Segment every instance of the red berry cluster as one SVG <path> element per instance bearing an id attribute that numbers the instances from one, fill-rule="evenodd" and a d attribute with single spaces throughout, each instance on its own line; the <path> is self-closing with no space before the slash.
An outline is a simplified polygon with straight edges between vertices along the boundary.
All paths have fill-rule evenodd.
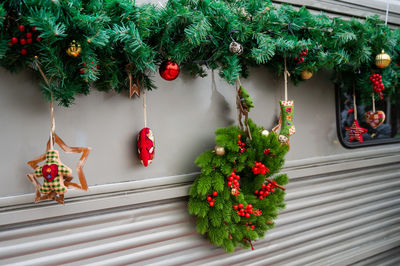
<path id="1" fill-rule="evenodd" d="M 241 154 L 245 151 L 247 151 L 247 149 L 245 147 L 245 143 L 241 141 L 241 136 L 242 135 L 238 134 L 238 139 L 237 143 L 240 148 L 239 154 Z"/>
<path id="2" fill-rule="evenodd" d="M 238 210 L 237 213 L 239 215 L 248 218 L 250 218 L 252 213 L 253 213 L 253 206 L 250 204 L 249 204 L 244 208 L 243 204 L 241 203 L 239 204 L 234 206 L 235 209 Z"/>
<path id="3" fill-rule="evenodd" d="M 214 206 L 215 202 L 215 197 L 219 194 L 215 191 L 213 191 L 213 193 L 211 195 L 207 196 L 207 201 L 209 202 L 209 206 L 212 207 Z"/>
<path id="4" fill-rule="evenodd" d="M 247 223 L 246 221 L 245 226 L 246 224 L 247 228 L 255 229 L 255 227 L 251 222 Z"/>
<path id="5" fill-rule="evenodd" d="M 383 95 L 382 91 L 385 89 L 384 85 L 382 81 L 382 76 L 379 74 L 372 74 L 369 78 L 373 86 L 374 91 L 380 95 L 381 100 L 383 100 Z"/>
<path id="6" fill-rule="evenodd" d="M 270 153 L 270 149 L 269 148 L 264 150 L 264 154 L 267 155 Z"/>
<path id="7" fill-rule="evenodd" d="M 261 200 L 265 197 L 269 195 L 271 193 L 275 192 L 276 183 L 275 181 L 271 182 L 273 183 L 263 184 L 261 189 L 259 190 L 255 190 L 254 193 L 257 197 Z"/>
<path id="8" fill-rule="evenodd" d="M 34 41 L 35 39 L 38 43 L 39 42 L 43 39 L 41 37 L 37 36 L 38 34 L 37 29 L 33 26 L 32 28 L 31 26 L 31 31 L 30 31 L 26 29 L 28 28 L 23 25 L 19 25 L 18 29 L 21 32 L 19 38 L 14 36 L 15 37 L 12 37 L 8 44 L 9 47 L 17 47 L 22 55 L 26 55 L 28 52 L 26 44 L 27 45 L 31 45 Z"/>
<path id="9" fill-rule="evenodd" d="M 227 181 L 228 179 L 227 185 L 230 187 L 234 186 L 233 187 L 237 188 L 239 187 L 239 183 L 238 180 L 240 180 L 240 176 L 236 174 L 234 173 L 236 172 L 232 172 L 230 176 L 226 177 Z"/>
<path id="10" fill-rule="evenodd" d="M 305 59 L 304 58 L 306 55 L 307 57 L 308 49 L 305 49 L 301 51 L 298 57 L 295 57 L 294 59 L 296 63 L 303 63 Z"/>
<path id="11" fill-rule="evenodd" d="M 253 174 L 259 174 L 266 175 L 264 174 L 269 173 L 269 169 L 265 167 L 265 165 L 260 162 L 255 161 L 255 166 L 253 166 L 252 170 Z"/>
<path id="12" fill-rule="evenodd" d="M 85 74 L 87 71 L 88 67 L 93 69 L 94 68 L 93 72 L 96 73 L 97 73 L 100 68 L 101 67 L 97 64 L 94 64 L 93 60 L 89 66 L 87 66 L 85 62 L 83 62 L 83 66 L 80 70 L 81 75 L 82 74 Z"/>

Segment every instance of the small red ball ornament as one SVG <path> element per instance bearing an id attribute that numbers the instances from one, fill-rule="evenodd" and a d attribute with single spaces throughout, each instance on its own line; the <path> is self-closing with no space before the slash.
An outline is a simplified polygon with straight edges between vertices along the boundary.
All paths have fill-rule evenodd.
<path id="1" fill-rule="evenodd" d="M 160 76 L 164 79 L 169 81 L 173 80 L 177 78 L 180 72 L 180 69 L 177 63 L 167 60 L 169 61 L 164 61 L 160 66 L 159 70 Z"/>
<path id="2" fill-rule="evenodd" d="M 20 43 L 21 45 L 25 45 L 27 43 L 26 39 L 22 38 L 21 40 L 20 38 Z"/>
<path id="3" fill-rule="evenodd" d="M 18 43 L 18 38 L 16 37 L 12 37 L 11 42 L 14 44 Z"/>
<path id="4" fill-rule="evenodd" d="M 19 27 L 19 31 L 23 32 L 24 30 L 25 32 L 25 26 L 24 25 L 20 25 Z"/>

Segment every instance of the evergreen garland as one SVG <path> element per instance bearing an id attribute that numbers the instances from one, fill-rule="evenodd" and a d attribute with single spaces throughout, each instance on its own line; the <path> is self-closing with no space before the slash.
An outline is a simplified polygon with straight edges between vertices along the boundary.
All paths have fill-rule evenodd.
<path id="1" fill-rule="evenodd" d="M 287 59 L 291 79 L 296 83 L 301 80 L 301 71 L 306 70 L 316 73 L 320 68 L 333 69 L 333 81 L 343 88 L 352 90 L 354 80 L 358 89 L 368 96 L 372 91 L 368 78 L 372 72 L 382 74 L 385 87 L 384 95 L 397 95 L 400 76 L 399 59 L 400 47 L 400 30 L 390 30 L 377 16 L 369 17 L 364 21 L 354 19 L 347 21 L 337 18 L 332 19 L 323 14 L 312 15 L 306 8 L 296 9 L 289 5 L 274 6 L 270 1 L 260 0 L 241 1 L 235 0 L 218 1 L 206 0 L 170 0 L 163 8 L 148 4 L 137 6 L 130 0 L 52 0 L 7 0 L 0 4 L 0 17 L 4 23 L 0 24 L 0 64 L 11 71 L 17 71 L 31 66 L 38 60 L 51 85 L 42 84 L 43 92 L 49 97 L 51 92 L 60 104 L 67 106 L 72 103 L 76 94 L 88 94 L 90 89 L 123 91 L 128 89 L 128 72 L 144 89 L 154 89 L 151 76 L 161 62 L 169 58 L 194 75 L 205 76 L 205 67 L 220 70 L 220 75 L 232 84 L 239 76 L 248 77 L 248 67 L 265 65 L 278 74 L 282 74 L 284 57 Z M 28 45 L 27 55 L 21 55 L 21 44 L 9 45 L 11 38 L 20 35 L 18 25 L 35 26 L 42 41 Z M 378 69 L 374 63 L 375 56 L 383 49 L 392 57 L 392 63 L 386 69 Z M 81 45 L 82 51 L 77 58 L 68 56 L 65 51 L 74 39 Z M 232 54 L 228 49 L 233 39 L 243 45 L 244 51 L 242 55 Z M 308 52 L 302 63 L 296 60 L 306 48 Z"/>

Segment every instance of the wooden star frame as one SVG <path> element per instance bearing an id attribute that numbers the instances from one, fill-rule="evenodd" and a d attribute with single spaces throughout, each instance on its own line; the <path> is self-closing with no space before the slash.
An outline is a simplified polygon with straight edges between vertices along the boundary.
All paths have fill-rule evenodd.
<path id="1" fill-rule="evenodd" d="M 55 132 L 53 135 L 53 143 L 57 143 L 62 150 L 67 153 L 82 153 L 81 157 L 77 164 L 76 170 L 79 178 L 79 184 L 72 182 L 73 176 L 63 176 L 64 185 L 67 187 L 75 187 L 75 188 L 87 191 L 88 187 L 83 170 L 84 165 L 91 150 L 91 148 L 87 147 L 71 147 L 65 144 L 65 143 Z M 35 195 L 35 203 L 45 200 L 54 200 L 61 204 L 65 203 L 64 202 L 64 195 L 60 195 L 53 191 L 47 194 L 42 194 L 40 191 L 41 186 L 34 174 L 27 174 L 28 179 L 30 180 L 35 187 L 36 191 Z M 27 163 L 31 168 L 35 170 L 38 166 L 39 163 L 46 160 L 46 153 L 44 153 L 38 157 L 32 160 Z M 50 147 L 50 138 L 47 143 L 46 152 L 51 148 Z"/>

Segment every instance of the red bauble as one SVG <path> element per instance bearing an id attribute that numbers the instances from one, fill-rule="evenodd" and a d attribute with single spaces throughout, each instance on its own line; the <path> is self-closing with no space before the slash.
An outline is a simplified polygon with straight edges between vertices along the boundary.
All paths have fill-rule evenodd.
<path id="1" fill-rule="evenodd" d="M 180 72 L 180 69 L 177 63 L 167 60 L 169 61 L 165 61 L 160 65 L 159 72 L 162 78 L 169 81 L 173 80 L 177 78 Z"/>

